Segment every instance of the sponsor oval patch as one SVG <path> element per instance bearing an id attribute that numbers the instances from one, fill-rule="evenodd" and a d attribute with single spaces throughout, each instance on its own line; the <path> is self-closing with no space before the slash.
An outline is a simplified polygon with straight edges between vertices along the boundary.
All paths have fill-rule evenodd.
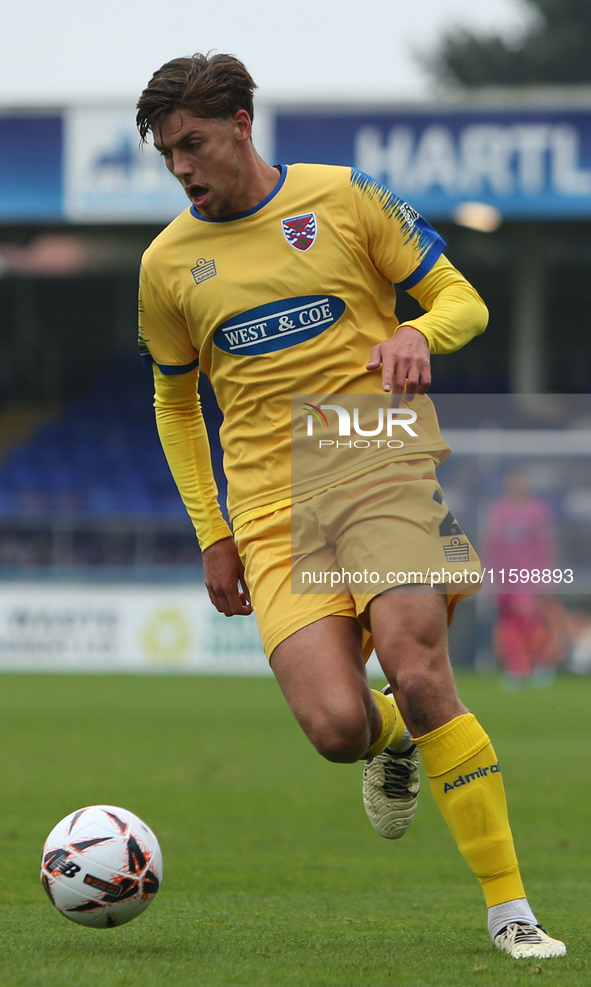
<path id="1" fill-rule="evenodd" d="M 283 299 L 262 305 L 229 319 L 215 330 L 213 340 L 217 347 L 227 352 L 243 355 L 260 355 L 286 348 L 316 337 L 336 323 L 344 313 L 347 304 L 339 297 L 326 295 L 315 295 Z"/>

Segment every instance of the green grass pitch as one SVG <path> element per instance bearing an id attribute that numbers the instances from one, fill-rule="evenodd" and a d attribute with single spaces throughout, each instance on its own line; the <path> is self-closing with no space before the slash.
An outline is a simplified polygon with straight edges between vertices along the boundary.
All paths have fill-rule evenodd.
<path id="1" fill-rule="evenodd" d="M 494 678 L 460 677 L 461 694 L 492 735 L 503 768 L 517 847 L 530 902 L 551 934 L 566 938 L 570 953 L 564 960 L 514 961 L 493 949 L 487 935 L 481 891 L 457 852 L 425 786 L 415 821 L 404 841 L 389 843 L 372 833 L 360 797 L 361 766 L 330 765 L 315 754 L 297 728 L 273 680 L 172 677 L 4 675 L 0 677 L 0 987 L 338 987 L 509 987 L 539 983 L 561 987 L 591 985 L 590 680 L 563 677 L 547 692 L 503 693 Z M 38 867 L 42 843 L 55 822 L 75 808 L 101 802 L 124 806 L 142 816 L 160 838 L 165 864 L 163 887 L 145 915 L 119 929 L 99 931 L 74 926 L 52 909 L 39 884 Z"/>

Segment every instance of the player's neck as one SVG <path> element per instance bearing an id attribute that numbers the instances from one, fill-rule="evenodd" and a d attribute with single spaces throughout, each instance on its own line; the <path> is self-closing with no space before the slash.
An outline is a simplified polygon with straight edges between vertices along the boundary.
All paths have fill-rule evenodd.
<path id="1" fill-rule="evenodd" d="M 243 172 L 245 180 L 243 197 L 240 204 L 241 208 L 236 211 L 245 212 L 255 208 L 260 203 L 274 190 L 280 178 L 280 171 L 264 161 L 251 144 L 247 157 L 243 164 Z"/>

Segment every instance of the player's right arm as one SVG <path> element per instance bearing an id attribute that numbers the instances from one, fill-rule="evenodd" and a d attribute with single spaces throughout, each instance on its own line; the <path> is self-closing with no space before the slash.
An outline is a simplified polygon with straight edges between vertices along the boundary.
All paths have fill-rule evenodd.
<path id="1" fill-rule="evenodd" d="M 170 468 L 188 513 L 194 525 L 203 554 L 204 577 L 210 598 L 216 609 L 227 616 L 250 614 L 250 599 L 244 579 L 244 569 L 230 530 L 221 513 L 217 499 L 217 488 L 212 468 L 208 437 L 197 390 L 197 369 L 184 374 L 166 374 L 154 363 L 155 399 L 156 421 L 161 442 Z"/>
<path id="2" fill-rule="evenodd" d="M 486 307 L 474 289 L 442 254 L 446 244 L 433 228 L 415 210 L 376 180 L 352 168 L 350 183 L 353 206 L 366 239 L 368 253 L 376 268 L 396 287 L 402 287 L 418 300 L 427 314 L 401 324 L 393 336 L 373 347 L 367 369 L 374 372 L 381 364 L 384 390 L 399 394 L 404 391 L 424 393 L 431 383 L 430 354 L 451 352 L 463 346 L 475 335 L 484 330 L 488 316 Z"/>
<path id="3" fill-rule="evenodd" d="M 170 468 L 188 513 L 194 525 L 203 554 L 205 582 L 211 599 L 218 610 L 228 615 L 251 613 L 250 601 L 244 581 L 244 571 L 229 527 L 222 515 L 217 499 L 217 488 L 213 474 L 208 438 L 197 389 L 198 375 L 198 355 L 181 312 L 177 309 L 157 274 L 152 277 L 144 267 L 140 276 L 140 348 L 145 362 L 153 362 L 156 421 L 161 442 Z"/>
<path id="4" fill-rule="evenodd" d="M 402 323 L 391 338 L 373 347 L 367 369 L 374 370 L 381 365 L 384 390 L 400 394 L 406 389 L 407 393 L 425 393 L 431 384 L 430 354 L 452 352 L 460 348 L 476 335 L 484 331 L 488 318 L 488 312 L 484 303 L 473 287 L 442 254 L 425 276 L 407 291 L 419 301 L 426 314 Z"/>

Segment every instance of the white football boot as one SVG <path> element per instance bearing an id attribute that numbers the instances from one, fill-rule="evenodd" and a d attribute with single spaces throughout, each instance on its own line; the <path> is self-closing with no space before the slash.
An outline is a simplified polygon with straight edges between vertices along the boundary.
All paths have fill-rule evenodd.
<path id="1" fill-rule="evenodd" d="M 400 839 L 406 832 L 414 815 L 418 799 L 420 785 L 419 768 L 419 752 L 413 743 L 401 753 L 387 748 L 380 754 L 366 763 L 363 776 L 363 799 L 366 812 L 374 830 L 385 839 Z M 392 691 L 389 685 L 381 691 L 387 695 L 391 695 Z"/>
<path id="2" fill-rule="evenodd" d="M 567 951 L 564 942 L 551 938 L 541 926 L 512 922 L 495 937 L 494 942 L 497 948 L 507 953 L 514 958 L 546 958 L 564 956 Z"/>

